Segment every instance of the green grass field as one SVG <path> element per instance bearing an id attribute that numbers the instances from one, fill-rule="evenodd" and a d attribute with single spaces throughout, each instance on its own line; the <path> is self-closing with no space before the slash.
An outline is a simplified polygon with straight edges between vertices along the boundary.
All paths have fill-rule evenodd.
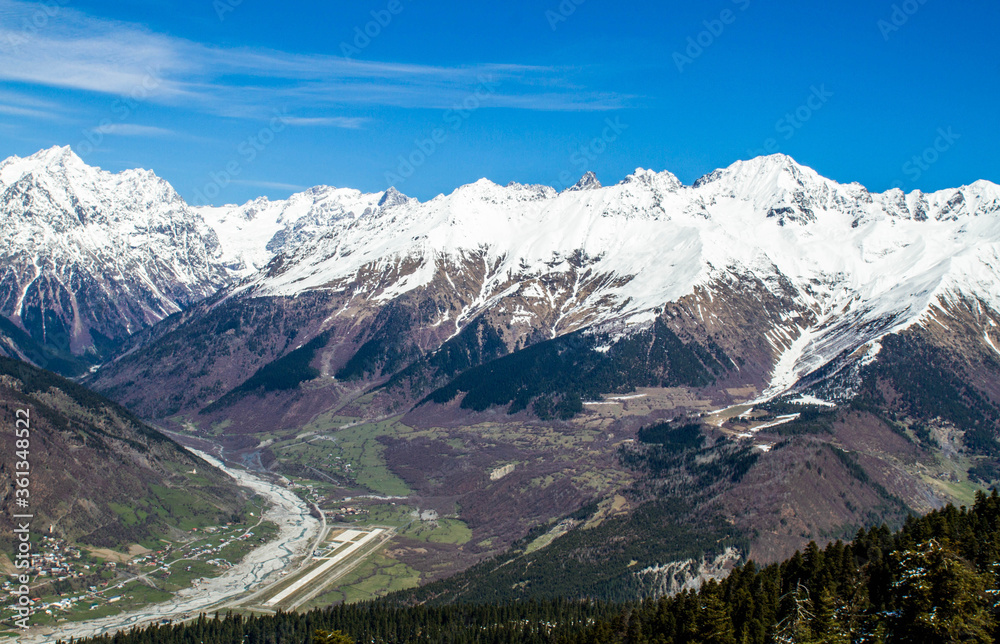
<path id="1" fill-rule="evenodd" d="M 399 534 L 413 539 L 435 543 L 444 543 L 458 545 L 463 545 L 472 540 L 472 532 L 465 523 L 457 519 L 439 519 L 431 522 L 415 521 L 405 530 Z"/>
<path id="2" fill-rule="evenodd" d="M 389 496 L 406 496 L 413 493 L 405 483 L 388 469 L 383 456 L 384 448 L 378 437 L 394 434 L 400 426 L 396 419 L 341 428 L 348 419 L 336 416 L 321 416 L 304 428 L 301 435 L 315 432 L 320 436 L 292 439 L 278 442 L 270 447 L 283 461 L 317 469 L 315 480 L 327 484 L 322 474 L 345 478 L 378 494 Z"/>
<path id="3" fill-rule="evenodd" d="M 472 532 L 464 522 L 455 518 L 441 518 L 431 521 L 422 521 L 414 516 L 415 507 L 405 505 L 384 503 L 369 506 L 369 516 L 361 523 L 369 525 L 389 525 L 397 528 L 397 535 L 420 541 L 461 545 L 468 543 L 472 538 Z"/>
<path id="4" fill-rule="evenodd" d="M 302 606 L 300 610 L 307 610 L 340 602 L 354 603 L 379 597 L 391 592 L 415 587 L 419 584 L 420 573 L 409 566 L 379 552 L 372 555 L 357 568 L 341 579 L 338 588 L 319 596 Z"/>

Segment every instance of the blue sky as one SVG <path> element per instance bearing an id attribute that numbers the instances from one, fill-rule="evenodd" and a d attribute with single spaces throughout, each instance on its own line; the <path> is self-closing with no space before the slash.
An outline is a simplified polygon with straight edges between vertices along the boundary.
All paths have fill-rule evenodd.
<path id="1" fill-rule="evenodd" d="M 809 3 L 755 0 L 625 3 L 597 0 L 481 3 L 417 0 L 358 0 L 350 3 L 262 2 L 255 0 L 141 1 L 48 0 L 44 3 L 0 1 L 0 157 L 23 156 L 53 145 L 69 145 L 89 163 L 114 171 L 132 167 L 153 169 L 193 202 L 241 202 L 262 194 L 277 198 L 318 183 L 380 192 L 390 184 L 423 200 L 480 178 L 564 186 L 592 169 L 605 184 L 619 181 L 637 167 L 671 171 L 687 183 L 716 168 L 765 152 L 782 152 L 838 181 L 859 181 L 871 189 L 940 190 L 985 178 L 1000 183 L 1000 49 L 995 44 L 1000 8 L 996 0 Z"/>

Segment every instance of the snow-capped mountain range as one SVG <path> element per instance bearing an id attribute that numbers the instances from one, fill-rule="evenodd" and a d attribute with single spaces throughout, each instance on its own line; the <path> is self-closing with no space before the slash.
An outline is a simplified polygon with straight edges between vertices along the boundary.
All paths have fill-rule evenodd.
<path id="1" fill-rule="evenodd" d="M 148 171 L 132 170 L 114 175 L 86 165 L 68 148 L 53 148 L 24 159 L 13 157 L 0 163 L 0 251 L 3 273 L 0 283 L 0 312 L 32 334 L 35 340 L 80 354 L 114 342 L 216 291 L 231 279 L 214 258 L 221 252 L 216 233 L 186 205 L 169 184 Z"/>
<path id="2" fill-rule="evenodd" d="M 341 289 L 360 274 L 371 276 L 361 289 L 365 296 L 384 303 L 432 282 L 479 263 L 483 273 L 478 292 L 461 294 L 469 301 L 457 316 L 445 311 L 438 323 L 454 325 L 454 332 L 483 310 L 504 306 L 505 300 L 536 299 L 558 303 L 558 314 L 546 330 L 552 336 L 617 319 L 639 325 L 652 319 L 665 303 L 676 302 L 702 288 L 726 298 L 724 284 L 753 278 L 781 293 L 790 286 L 796 305 L 785 314 L 806 313 L 804 324 L 774 330 L 772 342 L 780 355 L 771 377 L 770 392 L 781 391 L 838 356 L 918 322 L 941 302 L 968 297 L 1000 312 L 1000 187 L 984 180 L 966 187 L 929 194 L 894 191 L 873 195 L 858 184 L 840 185 L 783 155 L 736 163 L 685 187 L 670 173 L 638 170 L 618 185 L 557 193 L 547 186 L 497 185 L 485 179 L 423 204 L 412 201 L 334 220 L 326 233 L 297 250 L 290 250 L 279 268 L 258 274 L 239 287 L 256 295 L 290 296 L 311 289 Z M 532 317 L 522 306 L 519 318 Z M 543 319 L 529 320 L 536 329 Z"/>
<path id="3" fill-rule="evenodd" d="M 317 188 L 278 203 L 260 199 L 239 208 L 191 208 L 166 181 L 147 170 L 129 170 L 115 175 L 87 165 L 68 147 L 55 147 L 25 158 L 12 157 L 0 162 L 0 254 L 4 274 L 0 278 L 0 313 L 27 331 L 38 342 L 98 359 L 119 341 L 208 296 L 265 265 L 288 245 L 296 245 L 324 230 L 348 208 L 377 204 L 381 196 L 362 195 L 356 191 Z M 8 344 L 8 353 L 18 353 Z"/>
<path id="4" fill-rule="evenodd" d="M 876 350 L 879 337 L 926 321 L 953 302 L 972 302 L 983 311 L 983 340 L 996 351 L 1000 343 L 1000 186 L 984 181 L 936 193 L 870 192 L 858 184 L 840 185 L 780 154 L 737 162 L 686 186 L 670 173 L 638 170 L 617 185 L 603 187 L 591 174 L 561 194 L 548 186 L 511 184 L 503 187 L 484 179 L 423 203 L 392 190 L 373 194 L 319 186 L 279 202 L 262 198 L 240 206 L 195 208 L 187 205 L 165 181 L 141 169 L 112 174 L 87 166 L 67 148 L 54 148 L 21 160 L 17 156 L 0 163 L 0 253 L 5 271 L 0 286 L 0 312 L 44 343 L 57 319 L 68 331 L 70 348 L 78 354 L 101 342 L 96 337 L 118 340 L 226 287 L 225 298 L 293 297 L 306 292 L 348 293 L 350 305 L 330 315 L 352 315 L 359 303 L 375 308 L 409 294 L 434 288 L 448 300 L 428 323 L 450 338 L 483 311 L 501 314 L 509 324 L 553 337 L 582 328 L 613 324 L 630 328 L 650 323 L 668 304 L 686 301 L 710 329 L 713 300 L 728 298 L 733 285 L 756 283 L 788 304 L 775 314 L 783 321 L 765 334 L 774 351 L 768 390 L 774 394 L 842 355 Z"/>

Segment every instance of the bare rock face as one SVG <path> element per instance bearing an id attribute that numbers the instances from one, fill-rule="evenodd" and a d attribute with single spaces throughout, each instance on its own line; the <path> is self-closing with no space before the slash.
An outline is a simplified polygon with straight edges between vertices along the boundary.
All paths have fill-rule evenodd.
<path id="1" fill-rule="evenodd" d="M 376 194 L 319 186 L 280 201 L 259 199 L 240 206 L 189 208 L 165 181 L 144 170 L 111 174 L 85 165 L 67 148 L 54 148 L 25 159 L 12 158 L 0 163 L 0 254 L 5 259 L 0 284 L 0 352 L 26 359 L 48 359 L 70 371 L 122 355 L 98 374 L 95 383 L 155 416 L 205 407 L 245 384 L 258 370 L 321 337 L 313 367 L 342 393 L 386 381 L 411 368 L 424 370 L 423 383 L 406 376 L 414 396 L 446 375 L 414 364 L 462 340 L 467 329 L 494 337 L 489 351 L 467 353 L 463 369 L 553 339 L 580 332 L 595 338 L 594 351 L 605 351 L 660 322 L 683 343 L 730 360 L 712 375 L 721 387 L 754 388 L 769 395 L 855 372 L 881 338 L 972 307 L 977 311 L 963 353 L 995 354 L 999 284 L 1000 188 L 987 182 L 932 194 L 870 193 L 858 184 L 840 185 L 782 155 L 740 161 L 684 187 L 671 173 L 639 169 L 617 185 L 604 187 L 589 173 L 570 191 L 515 183 L 502 187 L 485 179 L 423 204 L 392 189 Z M 153 380 L 165 395 L 149 398 L 141 389 Z M 177 312 L 166 325 L 146 331 Z"/>
<path id="2" fill-rule="evenodd" d="M 0 266 L 0 312 L 24 331 L 38 344 L 96 362 L 109 355 L 124 338 L 214 293 L 231 278 L 216 260 L 221 250 L 215 231 L 205 224 L 166 182 L 147 171 L 131 170 L 115 175 L 85 165 L 69 148 L 52 148 L 25 159 L 12 158 L 0 163 Z"/>
<path id="3" fill-rule="evenodd" d="M 387 432 L 370 440 L 394 475 L 444 517 L 457 506 L 476 538 L 461 553 L 462 566 L 518 540 L 533 526 L 569 516 L 594 501 L 597 513 L 565 524 L 606 530 L 596 547 L 611 544 L 627 528 L 620 557 L 622 575 L 653 594 L 669 593 L 724 573 L 737 557 L 778 560 L 814 537 L 844 535 L 857 526 L 937 507 L 954 499 L 926 479 L 939 457 L 969 460 L 982 480 L 995 474 L 1000 400 L 1000 187 L 986 182 L 931 194 L 871 193 L 858 184 L 840 185 L 781 155 L 738 162 L 685 187 L 672 174 L 639 169 L 616 185 L 604 186 L 590 173 L 570 190 L 483 180 L 422 203 L 393 189 L 373 194 L 321 185 L 277 202 L 262 198 L 241 205 L 191 208 L 150 172 L 102 173 L 59 149 L 0 163 L 0 252 L 5 259 L 0 285 L 0 353 L 81 371 L 100 361 L 86 382 L 144 417 L 212 429 L 212 438 L 262 468 L 314 476 L 282 454 L 282 441 L 299 441 L 302 430 L 336 433 L 343 418 Z M 675 509 L 651 515 L 643 493 L 678 493 L 711 518 L 706 544 L 730 533 L 756 536 L 707 558 L 693 552 L 664 556 L 653 546 L 634 562 L 628 551 Z M 673 446 L 688 457 L 671 462 L 671 448 L 642 444 L 640 428 L 691 421 L 708 443 Z M 543 543 L 532 557 L 563 557 L 567 547 Z M 840 407 L 807 408 L 817 396 Z"/>
<path id="4" fill-rule="evenodd" d="M 588 170 L 576 184 L 568 189 L 570 191 L 579 191 L 597 189 L 602 187 L 602 185 L 594 172 Z"/>

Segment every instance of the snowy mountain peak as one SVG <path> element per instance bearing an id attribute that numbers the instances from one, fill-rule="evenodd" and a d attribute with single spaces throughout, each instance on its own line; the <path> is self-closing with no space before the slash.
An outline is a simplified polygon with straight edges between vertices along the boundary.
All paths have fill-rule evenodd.
<path id="1" fill-rule="evenodd" d="M 551 277 L 552 298 L 574 296 L 560 305 L 566 320 L 649 320 L 654 311 L 721 280 L 754 279 L 773 286 L 822 321 L 852 311 L 855 328 L 890 329 L 913 323 L 937 297 L 957 292 L 1000 307 L 1000 187 L 987 181 L 933 193 L 892 191 L 872 195 L 860 184 L 841 185 L 781 154 L 737 162 L 685 188 L 672 173 L 639 169 L 615 186 L 602 187 L 591 172 L 563 194 L 548 186 L 511 183 L 503 187 L 485 178 L 424 203 L 391 189 L 374 194 L 320 185 L 276 202 L 263 197 L 239 206 L 191 208 L 159 176 L 141 169 L 113 174 L 88 166 L 67 148 L 53 148 L 24 159 L 13 157 L 0 163 L 0 281 L 2 313 L 39 337 L 48 337 L 52 312 L 71 333 L 73 351 L 85 350 L 95 337 L 121 338 L 240 278 L 247 278 L 238 292 L 282 296 L 353 283 L 362 275 L 381 277 L 364 281 L 362 297 L 379 303 L 433 283 L 438 276 L 472 270 L 482 306 L 507 292 L 535 293 Z M 791 375 L 864 337 L 837 327 L 817 327 L 787 366 Z M 262 271 L 277 254 L 285 258 L 278 269 Z"/>
<path id="2" fill-rule="evenodd" d="M 42 343 L 79 354 L 99 352 L 96 345 L 108 346 L 212 293 L 232 279 L 217 260 L 220 250 L 218 236 L 180 197 L 168 183 L 147 170 L 127 170 L 116 175 L 87 165 L 68 147 L 54 147 L 23 159 L 12 157 L 0 165 L 0 312 Z"/>
<path id="3" fill-rule="evenodd" d="M 195 209 L 217 233 L 222 245 L 222 264 L 242 278 L 263 268 L 277 255 L 298 247 L 313 239 L 326 234 L 337 222 L 356 220 L 377 211 L 390 210 L 416 201 L 391 188 L 383 193 L 364 194 L 358 190 L 325 186 L 316 186 L 282 200 L 257 199 L 238 206 L 203 207 Z"/>
<path id="4" fill-rule="evenodd" d="M 990 193 L 995 196 L 1000 195 L 1000 185 L 990 181 L 980 179 L 965 187 L 978 193 Z"/>
<path id="5" fill-rule="evenodd" d="M 502 186 L 485 177 L 483 177 L 474 182 L 459 187 L 451 194 L 462 192 L 490 192 L 498 189 L 502 189 Z"/>
<path id="6" fill-rule="evenodd" d="M 737 162 L 724 169 L 717 170 L 698 179 L 692 187 L 710 201 L 733 199 L 750 204 L 754 211 L 765 213 L 768 218 L 773 218 L 782 225 L 793 223 L 803 225 L 812 223 L 824 211 L 850 214 L 855 222 L 868 217 L 867 206 L 874 200 L 864 187 L 856 183 L 843 185 L 823 177 L 810 168 L 797 163 L 788 155 L 776 154 Z"/>
<path id="7" fill-rule="evenodd" d="M 381 208 L 385 209 L 409 203 L 412 199 L 397 190 L 393 187 L 390 187 L 382 196 L 377 205 Z"/>
<path id="8" fill-rule="evenodd" d="M 66 160 L 75 160 L 82 163 L 82 160 L 72 150 L 70 146 L 66 145 L 64 146 L 54 146 L 48 149 L 42 150 L 28 158 L 33 159 L 44 160 L 48 162 L 62 162 Z"/>
<path id="9" fill-rule="evenodd" d="M 474 282 L 475 289 L 454 294 L 468 304 L 458 319 L 467 321 L 484 308 L 521 293 L 508 311 L 539 301 L 558 302 L 559 322 L 549 332 L 554 335 L 589 324 L 648 323 L 664 305 L 747 281 L 764 285 L 787 307 L 777 317 L 797 321 L 775 331 L 774 349 L 780 356 L 769 383 L 775 391 L 793 385 L 801 376 L 888 333 L 916 323 L 938 299 L 958 293 L 1000 311 L 1000 198 L 995 185 L 987 182 L 931 194 L 892 192 L 874 196 L 859 184 L 839 185 L 782 154 L 734 163 L 685 189 L 672 174 L 639 169 L 615 186 L 555 193 L 551 188 L 513 184 L 504 187 L 484 179 L 422 204 L 415 200 L 388 211 L 376 208 L 352 219 L 334 221 L 325 233 L 286 255 L 281 266 L 247 280 L 237 292 L 265 296 L 292 296 L 315 289 L 340 291 L 380 304 L 423 288 L 454 290 L 459 283 Z"/>
<path id="10" fill-rule="evenodd" d="M 660 188 L 671 192 L 683 188 L 683 185 L 677 177 L 668 171 L 657 172 L 649 169 L 637 168 L 633 173 L 624 178 L 619 185 L 635 185 Z"/>
<path id="11" fill-rule="evenodd" d="M 32 155 L 20 160 L 25 162 L 43 166 L 59 167 L 69 165 L 84 165 L 82 159 L 68 146 L 54 146 L 50 148 L 42 150 Z"/>
<path id="12" fill-rule="evenodd" d="M 572 192 L 597 189 L 602 187 L 602 185 L 593 171 L 587 171 L 575 185 L 566 190 Z"/>
<path id="13" fill-rule="evenodd" d="M 10 185 L 27 175 L 40 173 L 70 175 L 78 175 L 89 172 L 94 173 L 99 172 L 99 168 L 93 168 L 86 165 L 80 157 L 75 154 L 69 146 L 56 146 L 36 153 L 28 157 L 22 158 L 15 156 L 9 158 L 0 163 L 0 185 Z"/>
<path id="14" fill-rule="evenodd" d="M 549 186 L 534 184 L 523 184 L 512 181 L 504 187 L 488 179 L 484 178 L 474 182 L 460 187 L 448 195 L 442 195 L 433 200 L 467 204 L 484 203 L 496 204 L 503 203 L 519 203 L 549 199 L 557 195 L 556 190 Z"/>
<path id="15" fill-rule="evenodd" d="M 697 188 L 719 183 L 724 188 L 741 188 L 744 194 L 754 191 L 760 193 L 793 190 L 803 188 L 807 185 L 826 181 L 811 168 L 799 164 L 789 156 L 784 154 L 774 154 L 735 162 L 727 168 L 716 170 L 700 178 L 693 184 Z"/>

